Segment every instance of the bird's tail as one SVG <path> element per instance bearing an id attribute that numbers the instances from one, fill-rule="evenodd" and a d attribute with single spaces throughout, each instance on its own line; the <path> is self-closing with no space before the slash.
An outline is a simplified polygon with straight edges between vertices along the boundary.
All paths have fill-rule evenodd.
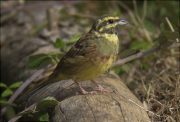
<path id="1" fill-rule="evenodd" d="M 58 78 L 54 77 L 54 74 L 53 74 L 49 76 L 44 79 L 37 84 L 31 88 L 18 99 L 17 102 L 23 101 L 28 99 L 34 95 L 32 94 L 37 94 L 41 91 L 46 88 L 50 85 L 55 82 L 60 81 L 60 78 L 58 81 Z"/>

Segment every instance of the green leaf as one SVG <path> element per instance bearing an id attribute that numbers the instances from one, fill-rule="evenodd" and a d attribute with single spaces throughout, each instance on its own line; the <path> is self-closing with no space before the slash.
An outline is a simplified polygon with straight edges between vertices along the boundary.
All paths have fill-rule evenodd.
<path id="1" fill-rule="evenodd" d="M 21 81 L 19 82 L 14 83 L 8 87 L 11 89 L 16 88 L 17 88 L 24 82 Z"/>
<path id="2" fill-rule="evenodd" d="M 55 52 L 47 55 L 50 57 L 52 61 L 51 62 L 55 64 L 58 64 L 60 60 L 64 55 L 59 52 Z"/>
<path id="3" fill-rule="evenodd" d="M 141 50 L 139 49 L 145 50 L 150 49 L 152 47 L 150 43 L 144 40 L 142 41 L 135 41 L 131 43 L 131 47 L 132 49 L 136 49 Z"/>
<path id="4" fill-rule="evenodd" d="M 4 91 L 3 92 L 1 95 L 2 97 L 6 97 L 12 95 L 13 93 L 13 91 L 9 89 L 7 89 Z"/>
<path id="5" fill-rule="evenodd" d="M 47 26 L 48 22 L 47 21 L 43 23 L 43 24 L 36 27 L 29 33 L 32 34 L 32 35 L 38 32 Z"/>
<path id="6" fill-rule="evenodd" d="M 115 69 L 115 73 L 121 75 L 129 71 L 130 69 L 131 68 L 127 65 L 122 65 L 122 66 Z"/>
<path id="7" fill-rule="evenodd" d="M 119 57 L 120 55 L 120 58 L 124 58 L 137 53 L 138 51 L 139 50 L 132 49 L 128 49 L 126 50 L 121 53 L 120 53 Z"/>
<path id="8" fill-rule="evenodd" d="M 36 105 L 37 105 L 35 102 L 34 104 L 30 106 L 27 108 L 25 108 L 25 110 L 17 114 L 16 116 L 25 115 L 32 113 L 34 113 L 36 109 Z"/>
<path id="9" fill-rule="evenodd" d="M 150 66 L 149 65 L 146 61 L 141 61 L 140 67 L 142 68 L 140 69 L 144 69 L 148 70 Z"/>
<path id="10" fill-rule="evenodd" d="M 159 36 L 160 37 L 158 37 L 153 41 L 155 42 L 159 42 L 157 43 L 161 44 L 168 41 L 168 40 L 164 35 L 162 32 Z"/>
<path id="11" fill-rule="evenodd" d="M 172 41 L 168 41 L 170 40 L 174 40 L 178 38 L 179 38 L 179 33 L 175 32 L 167 31 L 162 31 L 160 35 L 159 34 L 159 38 L 158 36 L 154 41 L 159 43 L 159 45 L 165 48 L 166 48 L 172 44 Z"/>
<path id="12" fill-rule="evenodd" d="M 164 43 L 161 45 L 162 50 L 163 49 L 166 49 L 174 43 L 173 41 L 168 41 Z"/>
<path id="13" fill-rule="evenodd" d="M 162 23 L 160 25 L 161 30 L 164 31 L 165 29 L 165 25 L 166 24 Z"/>
<path id="14" fill-rule="evenodd" d="M 146 19 L 144 21 L 144 25 L 146 29 L 150 32 L 155 32 L 155 27 L 154 22 L 153 24 L 150 20 Z"/>
<path id="15" fill-rule="evenodd" d="M 66 52 L 68 52 L 71 48 L 71 46 L 67 46 L 66 48 Z"/>
<path id="16" fill-rule="evenodd" d="M 48 65 L 51 61 L 51 59 L 48 55 L 44 54 L 38 54 L 36 55 L 30 56 L 28 59 L 26 67 L 29 69 L 40 69 Z"/>
<path id="17" fill-rule="evenodd" d="M 32 113 L 34 113 L 34 110 L 26 110 L 24 111 L 23 111 L 17 114 L 17 116 L 22 115 L 26 115 Z"/>
<path id="18" fill-rule="evenodd" d="M 74 43 L 83 35 L 78 34 L 77 35 L 73 35 L 70 39 L 69 41 L 70 43 Z"/>
<path id="19" fill-rule="evenodd" d="M 65 43 L 62 39 L 58 38 L 57 37 L 55 44 L 53 45 L 57 48 L 63 48 L 65 45 Z"/>
<path id="20" fill-rule="evenodd" d="M 55 105 L 59 103 L 58 102 L 54 97 L 47 97 L 45 98 L 38 103 L 37 105 L 37 109 L 41 109 L 39 110 L 46 109 L 47 108 Z"/>
<path id="21" fill-rule="evenodd" d="M 8 88 L 7 87 L 7 85 L 3 83 L 0 83 L 0 87 Z"/>
<path id="22" fill-rule="evenodd" d="M 58 52 L 53 52 L 49 54 L 47 54 L 52 56 L 56 55 L 60 55 L 62 53 Z"/>
<path id="23" fill-rule="evenodd" d="M 17 105 L 13 103 L 9 102 L 5 100 L 0 100 L 0 104 L 12 105 L 12 106 L 16 107 Z"/>
<path id="24" fill-rule="evenodd" d="M 57 64 L 59 63 L 59 61 L 54 59 L 52 59 L 52 63 Z"/>
<path id="25" fill-rule="evenodd" d="M 48 122 L 49 121 L 49 117 L 48 113 L 44 111 L 39 111 L 41 112 L 34 113 L 34 116 L 38 122 L 39 121 L 46 122 L 44 121 Z"/>
<path id="26" fill-rule="evenodd" d="M 179 38 L 179 33 L 177 32 L 166 31 L 162 31 L 162 32 L 167 39 L 169 39 L 176 40 L 174 39 Z"/>
<path id="27" fill-rule="evenodd" d="M 121 15 L 120 11 L 115 11 L 114 10 L 113 15 L 118 16 L 120 17 Z"/>

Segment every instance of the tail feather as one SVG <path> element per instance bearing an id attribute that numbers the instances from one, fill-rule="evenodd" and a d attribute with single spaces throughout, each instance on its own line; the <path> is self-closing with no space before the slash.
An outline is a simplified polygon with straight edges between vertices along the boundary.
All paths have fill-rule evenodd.
<path id="1" fill-rule="evenodd" d="M 53 75 L 51 75 L 47 77 L 41 81 L 33 87 L 31 88 L 16 101 L 18 102 L 26 100 L 32 96 L 36 91 L 37 93 L 46 88 L 53 83 L 57 81 L 58 81 L 56 77 L 53 77 Z"/>

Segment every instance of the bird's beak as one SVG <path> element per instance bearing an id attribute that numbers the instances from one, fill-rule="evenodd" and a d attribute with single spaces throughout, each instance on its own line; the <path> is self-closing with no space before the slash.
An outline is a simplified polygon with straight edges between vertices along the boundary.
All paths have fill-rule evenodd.
<path id="1" fill-rule="evenodd" d="M 121 20 L 117 23 L 120 25 L 124 25 L 128 24 L 128 22 L 124 20 Z"/>

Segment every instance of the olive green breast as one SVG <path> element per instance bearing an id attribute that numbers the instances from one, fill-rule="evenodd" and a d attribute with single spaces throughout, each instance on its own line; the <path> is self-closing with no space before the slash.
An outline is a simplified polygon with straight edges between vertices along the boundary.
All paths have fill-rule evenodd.
<path id="1" fill-rule="evenodd" d="M 97 48 L 99 52 L 101 55 L 106 55 L 104 56 L 114 54 L 118 54 L 119 48 L 119 43 L 118 36 L 115 34 L 109 34 L 103 33 L 105 34 L 101 34 L 101 38 L 99 38 L 99 40 L 97 42 Z"/>

